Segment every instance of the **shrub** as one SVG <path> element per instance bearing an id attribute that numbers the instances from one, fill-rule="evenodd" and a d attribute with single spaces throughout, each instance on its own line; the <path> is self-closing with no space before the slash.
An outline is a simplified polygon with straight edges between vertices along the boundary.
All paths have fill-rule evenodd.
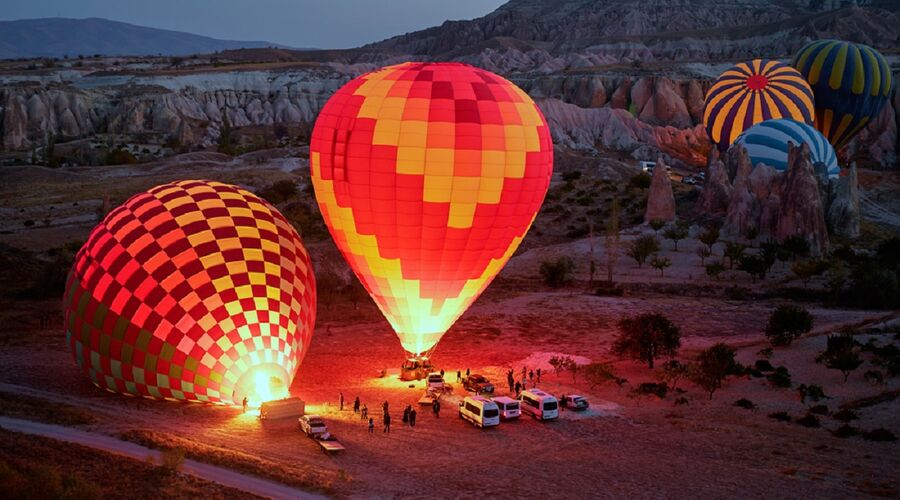
<path id="1" fill-rule="evenodd" d="M 745 409 L 752 410 L 758 407 L 751 401 L 745 398 L 741 398 L 734 403 L 735 406 Z"/>
<path id="2" fill-rule="evenodd" d="M 696 253 L 701 259 L 701 266 L 705 266 L 705 259 L 711 256 L 712 254 L 708 247 L 704 246 L 697 247 Z"/>
<path id="3" fill-rule="evenodd" d="M 875 384 L 879 385 L 884 384 L 884 376 L 881 371 L 877 370 L 867 370 L 864 374 L 864 378 L 868 383 Z"/>
<path id="4" fill-rule="evenodd" d="M 640 172 L 632 177 L 631 178 L 628 183 L 628 188 L 641 189 L 646 189 L 650 187 L 652 179 L 648 173 L 644 172 Z"/>
<path id="5" fill-rule="evenodd" d="M 765 279 L 769 267 L 763 256 L 759 255 L 745 255 L 740 258 L 738 266 L 739 270 L 744 271 L 751 275 L 752 281 L 754 282 L 758 279 Z"/>
<path id="6" fill-rule="evenodd" d="M 581 369 L 583 377 L 588 383 L 592 389 L 609 381 L 616 381 L 618 378 L 611 364 L 607 363 L 591 363 L 584 366 Z"/>
<path id="7" fill-rule="evenodd" d="M 736 285 L 727 287 L 724 291 L 727 299 L 734 300 L 746 300 L 749 294 L 745 288 Z"/>
<path id="8" fill-rule="evenodd" d="M 726 377 L 734 372 L 736 365 L 734 357 L 735 353 L 734 349 L 723 343 L 718 343 L 701 352 L 691 370 L 691 380 L 699 387 L 708 392 L 710 401 L 715 391 L 721 387 Z"/>
<path id="9" fill-rule="evenodd" d="M 782 422 L 790 422 L 792 419 L 788 413 L 783 411 L 778 411 L 780 412 L 775 412 L 768 415 L 768 417 L 777 421 Z"/>
<path id="10" fill-rule="evenodd" d="M 734 269 L 734 264 L 740 260 L 744 253 L 747 247 L 744 244 L 736 242 L 726 242 L 725 245 L 724 255 L 729 261 L 729 269 Z"/>
<path id="11" fill-rule="evenodd" d="M 681 222 L 669 226 L 663 233 L 663 236 L 667 239 L 672 240 L 674 244 L 674 250 L 678 252 L 678 241 L 685 239 L 689 233 L 689 227 Z"/>
<path id="12" fill-rule="evenodd" d="M 813 402 L 818 402 L 823 399 L 831 399 L 825 395 L 823 388 L 819 385 L 814 385 L 800 384 L 797 389 L 802 404 L 806 404 L 806 400 L 808 399 Z"/>
<path id="13" fill-rule="evenodd" d="M 665 382 L 659 383 L 646 382 L 641 384 L 636 388 L 634 389 L 634 393 L 638 395 L 655 395 L 661 399 L 664 399 L 669 389 Z"/>
<path id="14" fill-rule="evenodd" d="M 836 335 L 830 335 L 827 339 L 827 345 L 826 350 L 822 352 L 817 356 L 816 361 L 823 364 L 828 368 L 840 370 L 844 377 L 844 382 L 847 381 L 850 373 L 861 365 L 863 361 L 860 357 L 854 338 L 849 332 Z"/>
<path id="15" fill-rule="evenodd" d="M 673 359 L 665 362 L 657 373 L 657 378 L 670 386 L 672 390 L 676 390 L 678 381 L 685 377 L 687 377 L 689 372 L 689 366 L 678 361 L 678 360 Z"/>
<path id="16" fill-rule="evenodd" d="M 106 155 L 103 162 L 107 165 L 113 165 L 134 164 L 138 163 L 137 158 L 128 150 L 121 148 L 117 148 L 109 151 Z"/>
<path id="17" fill-rule="evenodd" d="M 782 305 L 777 307 L 773 313 L 769 316 L 765 334 L 769 339 L 773 346 L 783 346 L 790 345 L 794 339 L 811 330 L 813 325 L 813 318 L 809 312 L 805 309 L 794 305 Z"/>
<path id="18" fill-rule="evenodd" d="M 672 263 L 670 259 L 663 257 L 653 257 L 650 262 L 650 266 L 660 271 L 662 277 L 664 275 L 664 270 L 672 265 Z"/>
<path id="19" fill-rule="evenodd" d="M 689 400 L 685 397 L 684 396 L 680 396 L 674 401 L 674 405 L 677 406 L 685 406 L 689 404 Z"/>
<path id="20" fill-rule="evenodd" d="M 816 416 L 811 414 L 807 414 L 807 415 L 803 417 L 796 420 L 796 423 L 805 427 L 812 428 L 816 428 L 820 427 L 820 420 Z"/>
<path id="21" fill-rule="evenodd" d="M 897 441 L 897 437 L 889 430 L 882 428 L 878 428 L 863 433 L 863 438 L 867 440 L 873 441 L 890 442 Z"/>
<path id="22" fill-rule="evenodd" d="M 620 355 L 626 355 L 634 359 L 646 362 L 649 368 L 653 368 L 654 360 L 661 356 L 674 356 L 680 346 L 681 333 L 679 328 L 664 316 L 657 313 L 645 313 L 632 318 L 624 318 L 618 323 L 619 333 L 613 345 L 613 351 Z"/>
<path id="23" fill-rule="evenodd" d="M 666 221 L 659 219 L 654 219 L 650 221 L 649 220 L 649 225 L 656 233 L 666 225 Z"/>
<path id="24" fill-rule="evenodd" d="M 783 366 L 779 366 L 771 373 L 766 376 L 767 381 L 774 387 L 783 388 L 791 388 L 791 376 L 787 368 Z"/>
<path id="25" fill-rule="evenodd" d="M 782 247 L 795 259 L 800 256 L 808 255 L 810 247 L 808 241 L 802 235 L 794 235 L 783 240 Z"/>
<path id="26" fill-rule="evenodd" d="M 815 260 L 806 260 L 804 261 L 797 261 L 791 266 L 791 270 L 794 275 L 803 282 L 804 287 L 808 285 L 809 280 L 814 276 L 821 274 L 827 269 L 828 265 L 827 262 Z"/>
<path id="27" fill-rule="evenodd" d="M 184 463 L 185 451 L 180 448 L 170 448 L 162 451 L 161 469 L 170 474 L 178 472 Z"/>
<path id="28" fill-rule="evenodd" d="M 717 242 L 719 238 L 719 229 L 714 226 L 709 226 L 704 232 L 700 234 L 699 238 L 700 242 L 705 244 L 711 255 L 712 251 L 712 248 Z"/>
<path id="29" fill-rule="evenodd" d="M 541 263 L 539 271 L 545 283 L 552 288 L 559 288 L 571 282 L 575 265 L 570 257 L 564 256 L 552 261 L 545 261 Z"/>
<path id="30" fill-rule="evenodd" d="M 855 436 L 859 433 L 858 429 L 847 424 L 845 424 L 830 433 L 833 435 L 833 436 L 844 439 Z"/>
<path id="31" fill-rule="evenodd" d="M 719 261 L 709 263 L 705 267 L 706 274 L 710 277 L 718 280 L 721 273 L 725 271 L 725 266 Z"/>
<path id="32" fill-rule="evenodd" d="M 828 415 L 829 411 L 828 407 L 826 405 L 820 404 L 821 405 L 816 405 L 809 408 L 809 412 L 812 414 L 819 415 Z"/>
<path id="33" fill-rule="evenodd" d="M 755 368 L 762 372 L 769 372 L 774 371 L 774 367 L 768 360 L 764 359 L 756 360 L 754 364 Z"/>
<path id="34" fill-rule="evenodd" d="M 848 409 L 842 409 L 837 412 L 833 414 L 833 418 L 844 423 L 856 420 L 860 417 L 858 415 L 855 411 Z"/>
<path id="35" fill-rule="evenodd" d="M 653 236 L 649 235 L 645 235 L 637 238 L 629 243 L 628 247 L 626 249 L 626 255 L 633 258 L 637 263 L 640 268 L 647 259 L 649 257 L 660 250 L 659 241 Z"/>

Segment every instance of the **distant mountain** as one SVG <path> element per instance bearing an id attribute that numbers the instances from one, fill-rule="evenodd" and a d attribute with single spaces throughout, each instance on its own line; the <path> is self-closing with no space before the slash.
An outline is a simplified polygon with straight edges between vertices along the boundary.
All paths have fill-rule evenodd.
<path id="1" fill-rule="evenodd" d="M 53 57 L 101 54 L 106 55 L 186 55 L 241 48 L 284 47 L 270 42 L 223 40 L 182 32 L 140 26 L 99 18 L 76 19 L 62 18 L 41 18 L 11 21 L 0 21 L 0 58 L 43 57 Z"/>

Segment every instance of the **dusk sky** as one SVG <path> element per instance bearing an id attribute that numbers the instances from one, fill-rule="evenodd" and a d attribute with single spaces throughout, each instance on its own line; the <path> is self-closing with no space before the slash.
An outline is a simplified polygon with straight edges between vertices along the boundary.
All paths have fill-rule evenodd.
<path id="1" fill-rule="evenodd" d="M 267 41 L 297 47 L 342 48 L 351 47 L 440 24 L 445 20 L 470 19 L 484 15 L 503 4 L 505 0 L 271 0 L 158 0 L 147 2 L 124 0 L 30 0 L 23 2 L 3 0 L 0 19 L 5 20 L 50 17 L 64 17 L 73 18 L 100 17 L 144 26 L 182 31 L 223 39 Z"/>

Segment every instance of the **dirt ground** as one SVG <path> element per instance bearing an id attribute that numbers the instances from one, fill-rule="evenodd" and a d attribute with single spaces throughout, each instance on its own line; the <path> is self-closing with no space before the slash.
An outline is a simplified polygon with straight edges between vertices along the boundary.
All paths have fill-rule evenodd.
<path id="1" fill-rule="evenodd" d="M 307 402 L 309 412 L 324 415 L 332 432 L 348 447 L 342 455 L 327 456 L 290 421 L 260 423 L 254 416 L 230 407 L 169 403 L 124 397 L 98 390 L 78 370 L 65 343 L 57 299 L 38 301 L 0 300 L 0 391 L 78 407 L 92 417 L 79 428 L 117 436 L 133 431 L 146 431 L 279 464 L 283 473 L 330 478 L 329 492 L 338 497 L 480 497 L 557 496 L 565 498 L 604 497 L 659 497 L 856 498 L 900 495 L 900 443 L 836 437 L 829 432 L 843 425 L 831 416 L 821 416 L 821 429 L 774 421 L 768 414 L 783 410 L 796 419 L 808 413 L 796 390 L 772 388 L 764 379 L 732 378 L 712 399 L 688 382 L 680 382 L 689 405 L 675 405 L 676 393 L 661 399 L 633 394 L 639 383 L 655 381 L 654 372 L 634 362 L 620 360 L 609 353 L 619 319 L 642 312 L 662 312 L 683 330 L 683 346 L 678 359 L 689 361 L 698 350 L 720 341 L 738 348 L 738 361 L 751 365 L 767 345 L 763 333 L 767 317 L 780 301 L 754 298 L 762 285 L 752 283 L 745 273 L 726 272 L 719 281 L 706 277 L 695 253 L 697 240 L 681 241 L 677 252 L 665 241 L 663 255 L 673 260 L 664 277 L 647 265 L 640 269 L 623 255 L 614 279 L 630 286 L 623 297 L 602 297 L 586 293 L 588 240 L 533 248 L 514 257 L 499 278 L 445 336 L 434 354 L 435 365 L 446 370 L 455 392 L 445 398 L 439 419 L 422 406 L 416 428 L 404 427 L 399 418 L 405 404 L 414 404 L 422 393 L 422 382 L 409 385 L 396 377 L 403 350 L 389 326 L 372 304 L 320 306 L 314 340 L 290 390 Z M 881 330 L 873 336 L 879 344 L 896 342 L 899 312 L 844 310 L 807 303 L 815 319 L 815 331 L 787 348 L 777 348 L 769 361 L 789 368 L 793 384 L 821 384 L 829 398 L 824 403 L 832 414 L 845 404 L 857 406 L 860 419 L 851 424 L 864 431 L 883 427 L 900 436 L 900 381 L 894 378 L 881 385 L 867 384 L 862 373 L 873 368 L 870 357 L 844 384 L 842 375 L 813 361 L 824 347 L 826 334 L 852 325 Z M 541 388 L 555 394 L 580 392 L 592 402 L 585 413 L 564 412 L 557 422 L 541 423 L 525 417 L 484 431 L 457 418 L 456 405 L 464 392 L 455 379 L 457 370 L 483 373 L 498 383 L 498 394 L 506 394 L 504 370 L 542 367 Z M 546 362 L 553 353 L 612 363 L 626 385 L 606 384 L 591 389 L 582 379 L 552 372 Z M 91 223 L 79 220 L 71 224 L 0 234 L 0 243 L 40 250 L 67 242 L 73 234 L 84 237 Z M 570 287 L 552 292 L 540 283 L 537 270 L 543 259 L 564 255 L 576 260 L 577 281 Z M 373 435 L 349 408 L 357 395 L 378 421 L 382 402 L 387 400 L 395 423 L 387 435 L 378 424 Z M 186 174 L 167 165 L 144 179 L 125 176 L 113 196 Z M 46 205 L 30 198 L 33 188 L 0 188 L 0 199 L 24 198 L 4 206 L 26 211 Z M 55 183 L 47 189 L 57 206 L 77 202 Z M 723 291 L 734 284 L 748 291 L 748 299 L 729 299 Z M 233 183 L 252 176 L 250 163 L 228 174 Z M 796 286 L 782 267 L 766 282 Z M 271 166 L 259 173 L 269 182 L 283 177 L 284 170 Z M 753 401 L 758 409 L 746 410 L 733 405 L 741 397 Z M 83 198 L 98 204 L 103 194 L 93 188 Z M 340 391 L 347 402 L 344 411 L 337 409 Z M 878 395 L 880 403 L 853 403 Z M 50 326 L 40 329 L 40 318 L 50 316 Z M 194 173 L 216 174 L 214 166 Z M 90 186 L 110 180 L 92 178 Z"/>

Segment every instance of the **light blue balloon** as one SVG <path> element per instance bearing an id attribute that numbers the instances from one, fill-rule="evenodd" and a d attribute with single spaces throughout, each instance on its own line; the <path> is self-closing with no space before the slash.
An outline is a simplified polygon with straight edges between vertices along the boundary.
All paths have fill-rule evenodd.
<path id="1" fill-rule="evenodd" d="M 746 130 L 736 139 L 735 144 L 740 144 L 745 147 L 753 165 L 763 163 L 772 167 L 779 171 L 785 171 L 788 167 L 788 142 L 793 143 L 795 147 L 805 143 L 810 147 L 810 159 L 818 173 L 823 168 L 827 173 L 829 178 L 838 178 L 840 171 L 835 150 L 826 138 L 812 126 L 789 119 L 772 119 L 757 124 Z"/>

